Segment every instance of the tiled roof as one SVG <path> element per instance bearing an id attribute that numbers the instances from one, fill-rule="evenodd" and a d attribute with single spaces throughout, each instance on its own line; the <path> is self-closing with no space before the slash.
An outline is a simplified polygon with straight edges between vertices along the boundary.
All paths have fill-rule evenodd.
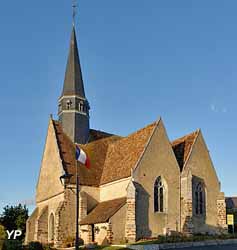
<path id="1" fill-rule="evenodd" d="M 146 127 L 114 143 L 109 145 L 101 180 L 101 184 L 109 183 L 109 182 L 117 180 L 131 176 L 131 170 L 135 167 L 137 162 L 142 154 L 151 135 L 156 125 L 156 121 Z"/>
<path id="2" fill-rule="evenodd" d="M 107 133 L 106 132 L 92 129 L 90 129 L 89 136 L 89 142 L 95 141 L 101 139 L 106 138 L 112 136 L 113 136 L 113 134 Z"/>
<path id="3" fill-rule="evenodd" d="M 104 168 L 104 164 L 106 157 L 108 146 L 112 143 L 120 139 L 120 137 L 116 136 L 112 136 L 107 138 L 98 140 L 87 144 L 85 145 L 79 145 L 79 147 L 83 149 L 86 153 L 88 156 L 90 160 L 90 168 L 88 169 L 83 166 L 80 167 L 79 175 L 80 177 L 80 182 L 82 185 L 95 186 L 99 186 L 102 174 Z M 73 170 L 71 173 L 73 174 Z"/>
<path id="4" fill-rule="evenodd" d="M 226 197 L 225 202 L 226 200 L 226 208 L 229 209 L 236 209 L 237 207 L 237 197 Z"/>
<path id="5" fill-rule="evenodd" d="M 75 146 L 67 135 L 63 131 L 60 123 L 56 121 L 53 121 L 56 133 L 58 144 L 63 165 L 65 172 L 69 174 L 74 174 L 69 183 L 75 183 L 75 169 L 76 171 L 75 165 L 78 164 L 79 168 L 80 184 L 82 185 L 95 186 L 99 186 L 105 159 L 107 150 L 109 144 L 121 138 L 117 136 L 112 136 L 89 143 L 85 145 L 79 145 L 88 154 L 91 164 L 91 168 L 87 170 L 84 166 L 80 166 L 79 167 L 80 163 L 76 163 L 75 158 Z"/>
<path id="6" fill-rule="evenodd" d="M 126 197 L 122 198 L 107 201 L 99 203 L 85 218 L 80 221 L 80 225 L 85 225 L 85 224 L 89 225 L 91 224 L 102 223 L 106 222 L 122 207 L 126 204 Z"/>
<path id="7" fill-rule="evenodd" d="M 60 123 L 58 121 L 52 120 L 54 127 L 60 155 L 65 172 L 70 172 L 70 170 L 74 168 L 75 164 L 75 156 L 74 158 L 75 152 L 75 146 L 72 142 L 70 138 L 64 133 Z"/>
<path id="8" fill-rule="evenodd" d="M 199 130 L 182 137 L 175 140 L 171 143 L 172 147 L 176 157 L 178 163 L 181 171 L 183 170 L 184 165 L 186 162 L 191 151 L 192 147 L 199 132 Z"/>
<path id="9" fill-rule="evenodd" d="M 156 122 L 126 137 L 121 137 L 107 134 L 103 132 L 98 133 L 106 138 L 96 140 L 84 145 L 78 145 L 88 154 L 91 164 L 91 168 L 87 169 L 83 166 L 79 167 L 80 185 L 96 186 L 131 176 L 131 169 L 135 167 L 137 162 L 145 148 L 148 141 L 156 124 Z M 53 121 L 59 148 L 60 154 L 65 172 L 74 175 L 71 179 L 71 183 L 75 183 L 75 163 L 76 165 L 75 156 L 75 146 L 67 135 L 63 131 L 61 125 L 58 121 Z"/>

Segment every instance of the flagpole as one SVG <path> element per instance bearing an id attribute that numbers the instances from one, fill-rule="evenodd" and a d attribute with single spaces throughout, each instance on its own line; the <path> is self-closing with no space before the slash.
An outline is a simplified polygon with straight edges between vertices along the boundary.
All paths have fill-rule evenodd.
<path id="1" fill-rule="evenodd" d="M 78 167 L 78 163 L 77 158 L 75 162 L 76 170 L 76 231 L 75 246 L 75 250 L 79 250 L 79 230 L 78 228 L 79 224 L 78 226 L 79 218 L 79 182 Z"/>

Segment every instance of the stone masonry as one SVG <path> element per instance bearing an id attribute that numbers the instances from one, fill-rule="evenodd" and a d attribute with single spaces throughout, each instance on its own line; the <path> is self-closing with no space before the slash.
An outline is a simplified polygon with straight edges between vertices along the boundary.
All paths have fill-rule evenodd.
<path id="1" fill-rule="evenodd" d="M 220 194 L 217 201 L 217 225 L 219 226 L 220 230 L 220 232 L 227 232 L 226 211 L 226 204 L 225 200 L 224 193 L 220 193 Z"/>
<path id="2" fill-rule="evenodd" d="M 127 242 L 135 242 L 136 240 L 136 189 L 132 181 L 131 181 L 127 189 L 127 211 L 125 229 L 125 237 Z"/>
<path id="3" fill-rule="evenodd" d="M 189 235 L 191 235 L 193 232 L 193 223 L 192 219 L 193 215 L 193 210 L 192 191 L 192 175 L 190 171 L 187 176 L 183 176 L 181 179 L 181 205 L 182 209 L 181 218 L 182 222 L 181 223 L 181 230 L 184 234 Z"/>

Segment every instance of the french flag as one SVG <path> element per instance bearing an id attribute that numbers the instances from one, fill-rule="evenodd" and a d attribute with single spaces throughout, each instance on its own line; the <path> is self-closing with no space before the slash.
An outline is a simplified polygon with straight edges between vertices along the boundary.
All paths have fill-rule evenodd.
<path id="1" fill-rule="evenodd" d="M 90 168 L 90 163 L 89 159 L 84 151 L 77 146 L 76 147 L 76 160 L 80 162 L 81 163 L 87 167 L 85 168 Z"/>

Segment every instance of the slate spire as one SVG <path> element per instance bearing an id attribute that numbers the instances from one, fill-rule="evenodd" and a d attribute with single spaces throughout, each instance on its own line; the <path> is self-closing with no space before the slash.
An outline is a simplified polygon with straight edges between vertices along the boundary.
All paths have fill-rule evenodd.
<path id="1" fill-rule="evenodd" d="M 70 47 L 67 64 L 62 95 L 63 96 L 72 95 L 76 95 L 85 98 L 85 94 L 83 81 L 81 69 L 79 56 L 77 42 L 75 28 L 74 24 L 73 27 L 71 35 L 70 46 Z"/>
<path id="2" fill-rule="evenodd" d="M 84 144 L 88 142 L 90 128 L 89 121 L 89 112 L 90 108 L 88 100 L 86 99 L 81 69 L 78 50 L 76 37 L 75 26 L 73 25 L 72 33 L 71 36 L 69 54 L 67 63 L 65 76 L 63 90 L 58 102 L 58 112 L 59 120 L 62 125 L 63 131 L 70 137 L 73 142 L 77 143 Z"/>

